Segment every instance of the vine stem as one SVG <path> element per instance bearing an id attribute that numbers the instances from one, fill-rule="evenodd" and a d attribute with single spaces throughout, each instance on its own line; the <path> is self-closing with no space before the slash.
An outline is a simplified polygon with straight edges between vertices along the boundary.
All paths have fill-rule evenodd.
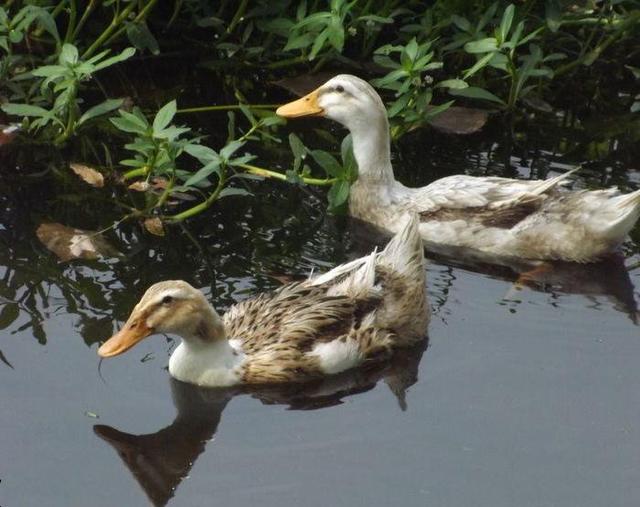
<path id="1" fill-rule="evenodd" d="M 239 164 L 238 166 L 245 170 L 248 173 L 267 178 L 276 179 L 283 181 L 287 181 L 287 177 L 285 174 L 248 164 Z M 337 178 L 324 179 L 301 177 L 301 179 L 305 184 L 319 186 L 327 186 L 331 185 L 337 181 Z"/>
<path id="2" fill-rule="evenodd" d="M 215 105 L 213 106 L 202 106 L 190 108 L 178 109 L 176 113 L 191 113 L 206 112 L 217 111 L 238 110 L 242 109 L 240 105 Z M 254 105 L 246 105 L 244 106 L 250 109 L 274 109 L 280 106 L 277 104 L 258 104 Z"/>

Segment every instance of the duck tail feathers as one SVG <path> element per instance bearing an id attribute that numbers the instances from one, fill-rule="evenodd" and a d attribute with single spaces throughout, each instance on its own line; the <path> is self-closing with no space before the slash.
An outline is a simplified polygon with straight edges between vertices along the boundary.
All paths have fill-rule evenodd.
<path id="1" fill-rule="evenodd" d="M 640 216 L 640 189 L 631 193 L 618 196 L 611 200 L 615 213 L 615 217 L 609 225 L 608 229 L 611 235 L 622 237 L 629 233 Z"/>
<path id="2" fill-rule="evenodd" d="M 410 277 L 420 278 L 424 278 L 424 248 L 419 229 L 419 221 L 418 217 L 415 213 L 411 213 L 407 217 L 403 226 L 400 230 L 391 240 L 379 255 L 379 264 L 383 265 L 394 271 Z"/>

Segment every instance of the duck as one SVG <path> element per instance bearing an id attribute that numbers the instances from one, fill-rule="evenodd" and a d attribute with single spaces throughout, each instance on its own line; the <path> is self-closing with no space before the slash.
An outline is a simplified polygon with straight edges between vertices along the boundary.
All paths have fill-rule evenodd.
<path id="1" fill-rule="evenodd" d="M 338 266 L 326 273 L 285 285 L 271 293 L 264 293 L 234 305 L 221 317 L 201 292 L 183 280 L 162 281 L 148 288 L 122 328 L 98 348 L 98 355 L 106 359 L 123 353 L 148 336 L 161 333 L 178 335 L 182 340 L 170 356 L 168 369 L 171 376 L 180 381 L 207 387 L 305 382 L 387 360 L 397 348 L 413 346 L 426 338 L 429 313 L 426 291 L 424 252 L 418 228 L 418 216 L 410 216 L 384 249 Z"/>
<path id="2" fill-rule="evenodd" d="M 419 230 L 427 250 L 444 255 L 466 252 L 477 260 L 488 262 L 498 259 L 541 262 L 557 260 L 582 263 L 595 262 L 616 251 L 635 224 L 640 214 L 640 190 L 623 195 L 617 188 L 597 190 L 569 190 L 564 188 L 573 171 L 545 180 L 522 180 L 499 177 L 483 177 L 464 175 L 453 175 L 439 179 L 422 188 L 410 188 L 395 179 L 391 162 L 389 124 L 384 103 L 373 87 L 364 80 L 350 74 L 342 74 L 334 77 L 307 95 L 279 107 L 275 114 L 290 119 L 308 116 L 320 116 L 336 121 L 348 129 L 352 137 L 353 152 L 358 166 L 358 177 L 350 189 L 349 204 L 350 215 L 391 233 L 397 232 L 401 217 L 407 213 L 416 213 L 420 219 Z"/>

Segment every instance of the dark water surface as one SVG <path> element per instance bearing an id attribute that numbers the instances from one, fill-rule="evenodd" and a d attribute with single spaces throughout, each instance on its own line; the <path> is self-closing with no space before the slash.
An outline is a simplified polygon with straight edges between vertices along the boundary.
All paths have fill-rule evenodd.
<path id="1" fill-rule="evenodd" d="M 38 241 L 33 231 L 43 219 L 92 230 L 108 225 L 118 212 L 95 201 L 100 192 L 85 189 L 83 197 L 52 200 L 51 181 L 25 178 L 16 183 L 5 175 L 0 198 L 1 354 L 0 375 L 3 409 L 0 413 L 0 506 L 39 506 L 250 505 L 371 506 L 632 506 L 640 503 L 640 337 L 635 304 L 640 283 L 638 227 L 620 258 L 594 267 L 563 266 L 527 288 L 514 290 L 515 274 L 505 269 L 470 269 L 440 260 L 428 264 L 428 285 L 433 311 L 427 350 L 413 350 L 383 371 L 349 375 L 312 386 L 254 392 L 202 390 L 170 381 L 165 365 L 175 341 L 157 335 L 125 355 L 99 364 L 96 348 L 125 317 L 148 285 L 161 279 L 184 278 L 205 290 L 222 311 L 234 301 L 277 287 L 282 276 L 306 276 L 311 269 L 323 270 L 373 247 L 346 221 L 325 217 L 322 193 L 268 182 L 258 185 L 254 199 L 228 199 L 188 226 L 189 234 L 176 227 L 164 239 L 145 236 L 135 224 L 125 224 L 107 236 L 125 255 L 120 259 L 59 263 Z M 575 186 L 637 188 L 640 179 L 635 144 L 624 133 L 610 136 L 549 119 L 518 126 L 512 133 L 497 123 L 480 136 L 462 139 L 423 132 L 407 138 L 394 150 L 399 179 L 415 185 L 458 172 L 547 178 L 584 161 L 585 167 Z M 56 193 L 74 196 L 80 184 L 56 182 Z"/>

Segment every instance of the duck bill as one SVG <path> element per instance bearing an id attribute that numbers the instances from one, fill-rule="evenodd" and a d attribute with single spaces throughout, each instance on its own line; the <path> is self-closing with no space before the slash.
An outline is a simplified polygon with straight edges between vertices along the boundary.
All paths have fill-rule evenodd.
<path id="1" fill-rule="evenodd" d="M 314 91 L 299 99 L 281 106 L 276 110 L 276 114 L 282 117 L 289 118 L 295 118 L 305 116 L 319 116 L 323 115 L 324 111 L 318 104 L 319 90 L 314 90 Z"/>
<path id="2" fill-rule="evenodd" d="M 141 318 L 136 322 L 126 324 L 121 330 L 106 341 L 98 350 L 98 355 L 104 358 L 112 357 L 123 353 L 131 348 L 140 341 L 151 334 L 154 330 L 146 325 L 145 320 Z"/>

